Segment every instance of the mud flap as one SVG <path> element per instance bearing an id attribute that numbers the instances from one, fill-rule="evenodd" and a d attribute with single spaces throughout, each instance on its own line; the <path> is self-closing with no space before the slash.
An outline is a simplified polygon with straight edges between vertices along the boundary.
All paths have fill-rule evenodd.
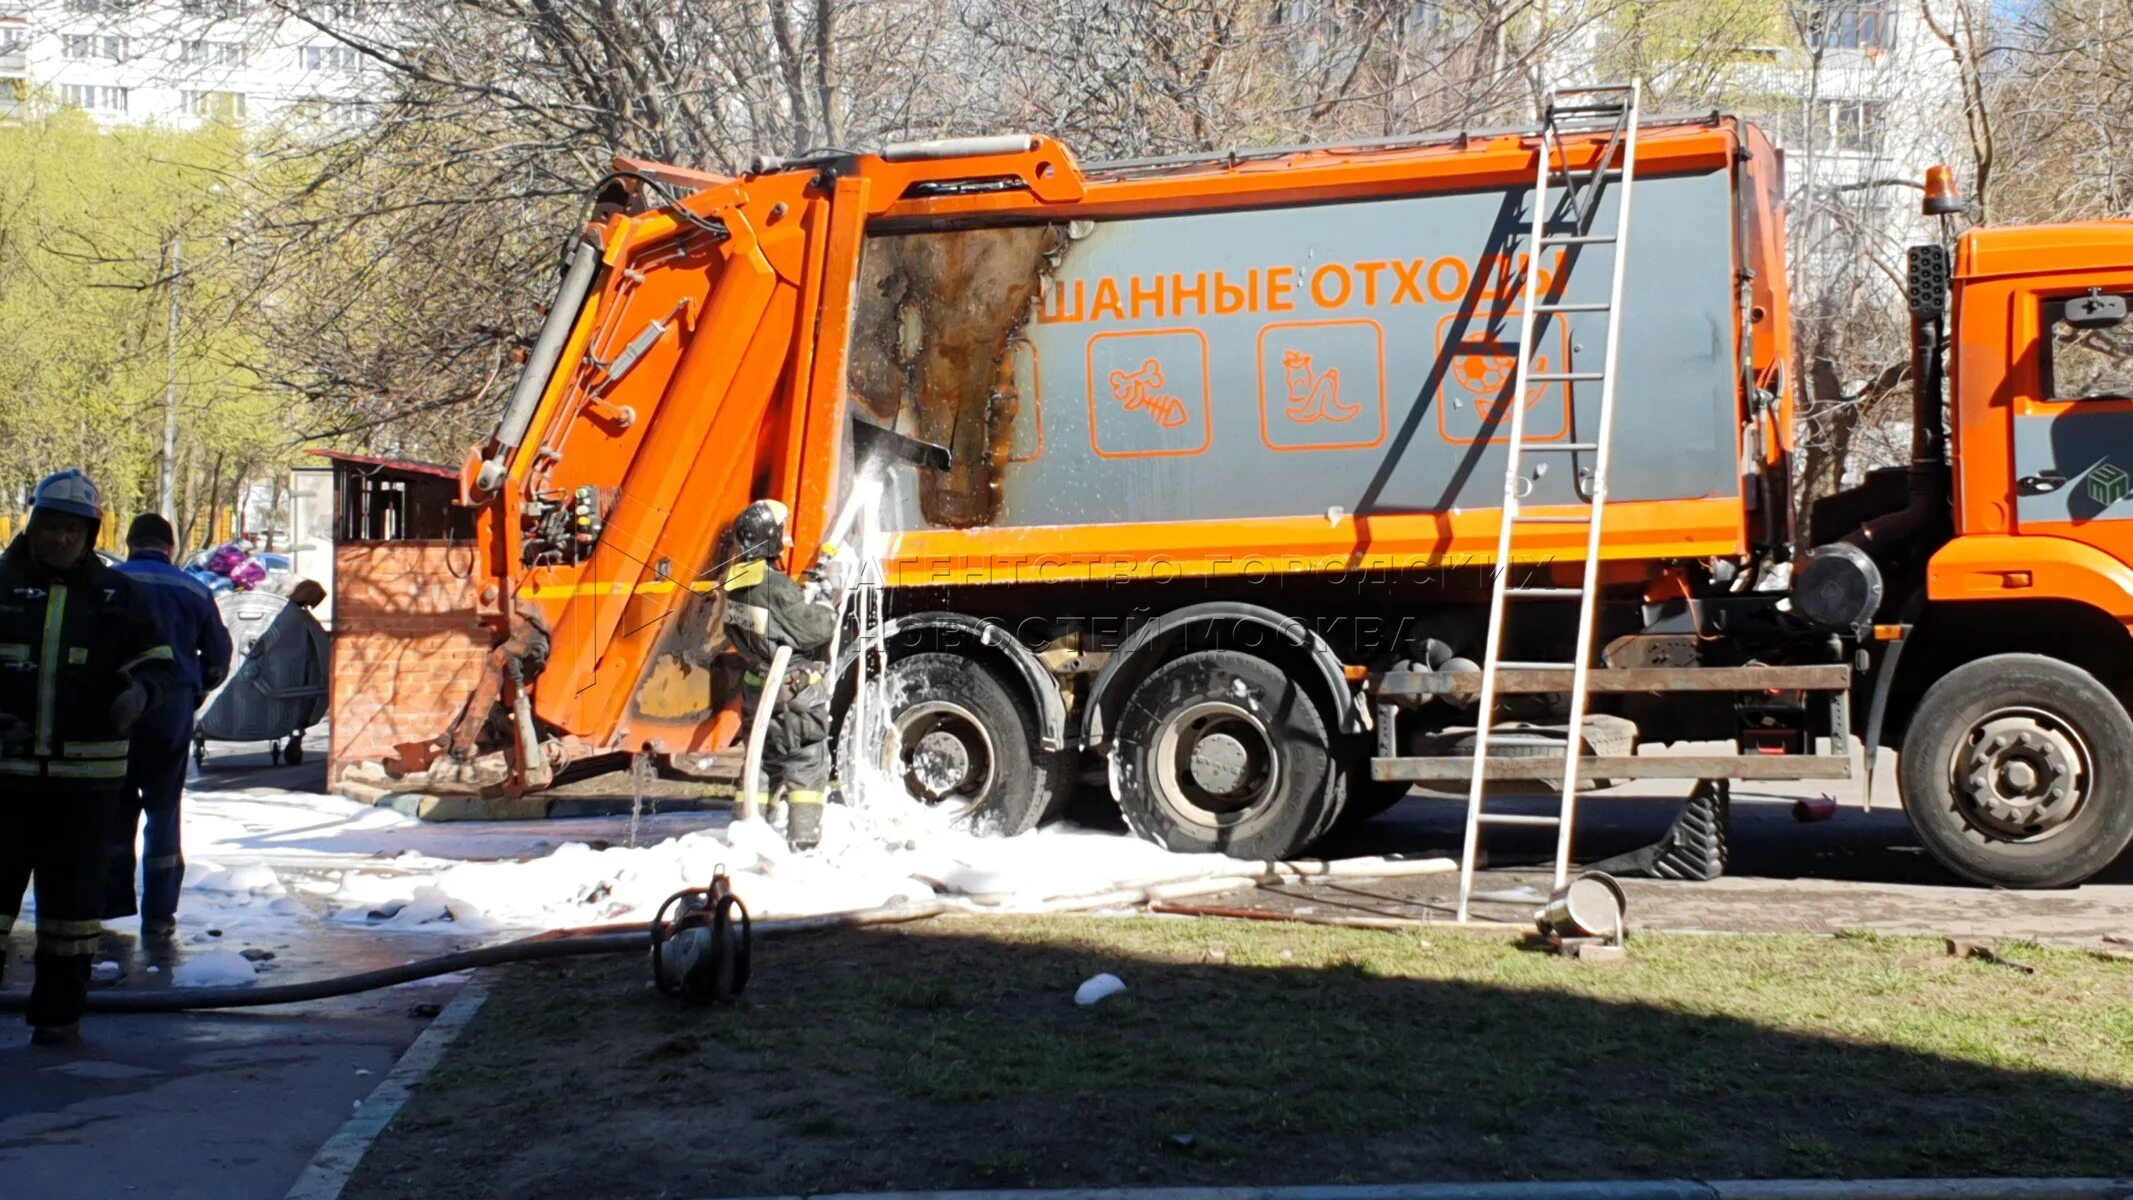
<path id="1" fill-rule="evenodd" d="M 1712 881 L 1722 876 L 1729 856 L 1730 782 L 1724 780 L 1701 780 L 1666 834 L 1651 845 L 1587 865 L 1583 869 L 1624 876 L 1697 881 Z"/>

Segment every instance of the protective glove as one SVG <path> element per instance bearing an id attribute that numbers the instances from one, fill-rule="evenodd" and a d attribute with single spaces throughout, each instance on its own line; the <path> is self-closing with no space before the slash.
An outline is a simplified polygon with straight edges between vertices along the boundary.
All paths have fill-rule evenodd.
<path id="1" fill-rule="evenodd" d="M 840 544 L 825 544 L 823 556 L 818 567 L 827 586 L 834 592 L 845 592 L 860 580 L 861 568 L 857 555 Z"/>
<path id="2" fill-rule="evenodd" d="M 127 687 L 113 701 L 109 710 L 109 716 L 113 726 L 120 734 L 128 734 L 149 706 L 151 694 L 147 685 L 137 680 L 129 680 Z"/>

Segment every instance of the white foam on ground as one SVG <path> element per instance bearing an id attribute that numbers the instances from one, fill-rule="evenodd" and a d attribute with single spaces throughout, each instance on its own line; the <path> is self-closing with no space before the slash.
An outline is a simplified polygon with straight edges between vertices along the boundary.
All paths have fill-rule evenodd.
<path id="1" fill-rule="evenodd" d="M 978 836 L 953 821 L 954 814 L 920 805 L 906 797 L 901 781 L 847 766 L 855 805 L 826 807 L 822 846 L 797 854 L 767 822 L 699 813 L 647 817 L 638 828 L 641 845 L 597 848 L 587 842 L 598 835 L 623 840 L 617 820 L 428 823 L 338 797 L 265 791 L 188 793 L 183 818 L 188 870 L 179 919 L 201 945 L 261 938 L 316 919 L 395 933 L 503 934 L 652 918 L 662 900 L 680 889 L 706 886 L 722 866 L 754 916 L 769 918 L 822 914 L 951 897 L 979 907 L 1015 912 L 1055 907 L 1062 898 L 1243 873 L 1258 867 L 1215 856 L 1174 854 L 1128 835 L 1056 827 L 1010 840 Z M 878 679 L 869 679 L 864 704 L 870 728 L 858 758 L 883 763 L 886 701 Z M 894 548 L 869 502 L 857 538 L 863 562 L 878 565 Z M 193 963 L 220 962 L 235 976 L 234 954 L 216 953 Z"/>
<path id="2" fill-rule="evenodd" d="M 256 973 L 254 964 L 240 953 L 232 950 L 219 950 L 193 956 L 175 968 L 172 974 L 172 986 L 186 988 L 236 986 L 249 985 L 255 981 Z"/>
<path id="3" fill-rule="evenodd" d="M 771 824 L 714 813 L 677 814 L 644 822 L 658 839 L 647 845 L 598 848 L 567 836 L 619 836 L 622 820 L 426 823 L 336 797 L 302 793 L 189 793 L 184 813 L 188 873 L 179 916 L 191 942 L 241 945 L 318 920 L 394 933 L 506 934 L 650 918 L 664 898 L 685 887 L 704 887 L 722 866 L 755 916 L 770 918 L 839 912 L 946 897 L 997 911 L 1031 911 L 1055 906 L 1061 898 L 1255 871 L 1256 866 L 1217 856 L 1176 854 L 1128 835 L 1055 826 L 1011 840 L 973 834 L 943 813 L 877 787 L 863 804 L 826 806 L 822 846 L 795 853 Z"/>
<path id="4" fill-rule="evenodd" d="M 823 844 L 812 852 L 795 852 L 767 821 L 706 817 L 707 827 L 648 846 L 596 848 L 576 841 L 518 860 L 454 861 L 419 852 L 385 861 L 376 869 L 348 868 L 325 900 L 336 922 L 395 930 L 432 928 L 442 931 L 536 930 L 645 919 L 675 890 L 706 885 L 721 866 L 753 913 L 761 918 L 809 915 L 927 901 L 943 895 L 1002 910 L 1034 910 L 1052 906 L 1059 898 L 1249 871 L 1250 866 L 1215 856 L 1175 854 L 1125 835 L 1051 829 L 1011 840 L 977 836 L 913 802 L 893 802 L 862 807 L 829 806 L 825 811 Z M 488 830 L 498 841 L 515 841 L 505 826 Z"/>

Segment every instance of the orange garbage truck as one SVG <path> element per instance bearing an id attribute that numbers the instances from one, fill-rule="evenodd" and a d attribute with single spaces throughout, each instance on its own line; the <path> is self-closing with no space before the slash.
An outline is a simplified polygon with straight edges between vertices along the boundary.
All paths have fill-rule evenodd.
<path id="1" fill-rule="evenodd" d="M 2133 224 L 1978 229 L 1911 254 L 1914 404 L 1912 459 L 1797 514 L 1782 157 L 1753 125 L 1722 115 L 1640 122 L 1633 179 L 1594 191 L 1598 229 L 1634 194 L 1618 297 L 1605 236 L 1533 241 L 1537 133 L 1519 128 L 1089 164 L 1042 135 L 956 139 L 759 162 L 737 178 L 620 159 L 566 245 L 558 292 L 493 434 L 466 459 L 460 488 L 476 519 L 479 620 L 494 638 L 486 674 L 459 720 L 392 766 L 414 787 L 538 791 L 576 763 L 633 754 L 698 774 L 737 741 L 739 675 L 721 654 L 722 529 L 753 498 L 790 506 L 795 573 L 809 569 L 862 489 L 878 496 L 878 638 L 847 636 L 833 675 L 848 706 L 865 644 L 884 679 L 892 774 L 923 801 L 960 804 L 1009 835 L 1042 822 L 1082 778 L 1104 777 L 1133 831 L 1174 848 L 1278 859 L 1383 810 L 1415 784 L 1540 776 L 1531 759 L 1576 743 L 1592 779 L 1849 779 L 1855 743 L 1900 749 L 1901 800 L 1929 852 L 1965 879 L 2013 887 L 2070 885 L 2107 866 L 2133 836 L 2133 361 L 2126 356 Z M 1500 567 L 1536 598 L 1503 623 L 1488 758 L 1473 753 L 1493 587 Z M 1612 341 L 1616 384 L 1600 554 L 1585 555 L 1596 480 L 1597 362 Z M 1537 664 L 1575 652 L 1575 594 L 1588 566 L 1596 600 L 1585 720 L 1569 728 L 1571 671 Z M 1619 138 L 1570 131 L 1561 159 L 1604 179 Z M 1523 419 L 1527 469 L 1506 484 L 1511 417 Z M 1500 562 L 1506 494 L 1529 525 Z"/>

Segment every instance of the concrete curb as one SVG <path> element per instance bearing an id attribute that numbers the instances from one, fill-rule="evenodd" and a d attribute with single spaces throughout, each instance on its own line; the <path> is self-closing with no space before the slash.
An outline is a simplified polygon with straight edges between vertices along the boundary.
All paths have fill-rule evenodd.
<path id="1" fill-rule="evenodd" d="M 943 1191 L 748 1197 L 732 1200 L 2002 1200 L 2133 1200 L 2133 1179 L 2004 1178 L 2000 1179 L 1792 1180 L 1703 1181 L 1679 1179 L 1341 1186 L 1122 1188 Z"/>
<path id="2" fill-rule="evenodd" d="M 415 1088 L 424 1081 L 488 997 L 486 984 L 478 978 L 470 980 L 418 1037 L 350 1119 L 316 1151 L 283 1200 L 337 1200 L 366 1153 L 404 1106 Z"/>

